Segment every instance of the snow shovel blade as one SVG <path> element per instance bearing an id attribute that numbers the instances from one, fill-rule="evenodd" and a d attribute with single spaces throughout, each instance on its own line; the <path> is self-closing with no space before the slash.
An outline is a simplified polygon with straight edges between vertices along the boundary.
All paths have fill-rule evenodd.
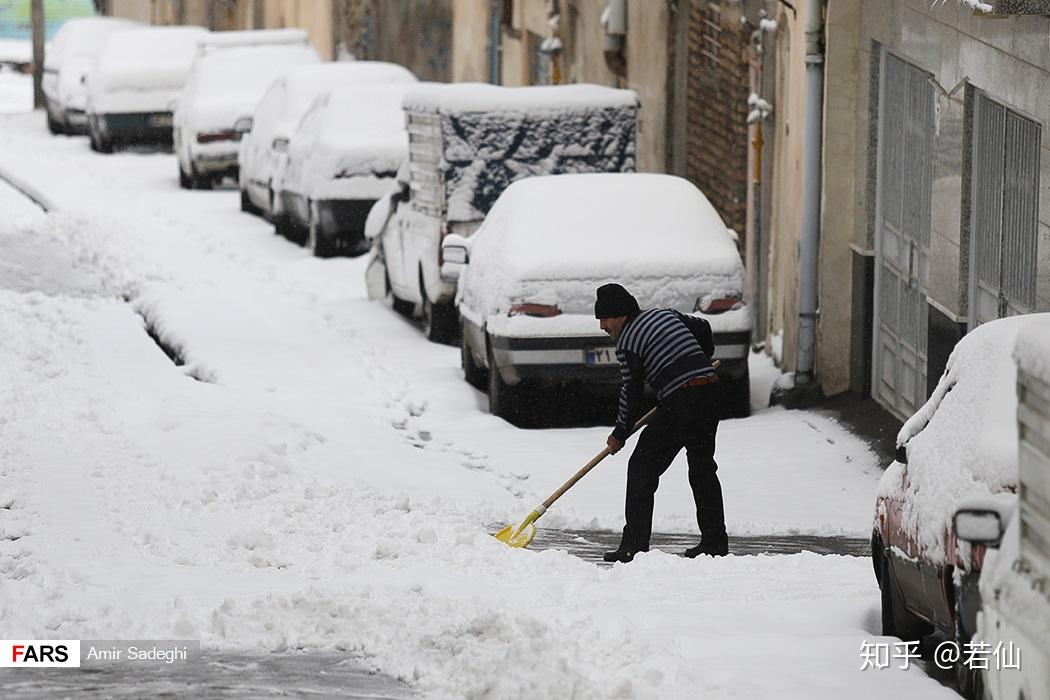
<path id="1" fill-rule="evenodd" d="M 534 522 L 541 514 L 534 510 L 526 518 L 521 524 L 507 526 L 495 534 L 495 538 L 513 548 L 525 548 L 530 544 L 536 533 L 536 527 Z"/>

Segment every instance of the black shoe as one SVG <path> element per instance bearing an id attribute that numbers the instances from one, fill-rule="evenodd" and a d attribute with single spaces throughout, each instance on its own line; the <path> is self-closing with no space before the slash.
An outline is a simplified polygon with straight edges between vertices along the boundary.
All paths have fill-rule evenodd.
<path id="1" fill-rule="evenodd" d="M 724 556 L 728 555 L 728 540 L 724 540 L 717 542 L 703 541 L 699 544 L 686 550 L 683 555 L 688 558 L 695 558 L 701 555 L 713 556 Z"/>
<path id="2" fill-rule="evenodd" d="M 613 551 L 604 552 L 603 560 L 610 563 L 614 562 L 627 563 L 631 562 L 639 550 L 638 550 L 621 547 Z"/>

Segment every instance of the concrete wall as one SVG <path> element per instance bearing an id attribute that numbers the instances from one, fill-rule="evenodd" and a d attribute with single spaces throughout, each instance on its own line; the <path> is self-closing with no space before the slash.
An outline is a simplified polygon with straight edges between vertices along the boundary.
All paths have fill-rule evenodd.
<path id="1" fill-rule="evenodd" d="M 343 46 L 347 55 L 358 59 L 391 61 L 406 66 L 422 80 L 445 82 L 452 80 L 454 45 L 456 40 L 453 34 L 453 0 L 418 0 L 396 2 L 384 0 L 331 0 L 335 25 L 333 34 L 335 44 Z M 323 4 L 320 0 L 300 0 L 306 5 Z M 295 0 L 269 0 L 273 2 L 295 2 Z M 486 47 L 480 46 L 477 50 L 483 53 Z"/>
<path id="2" fill-rule="evenodd" d="M 774 357 L 784 369 L 793 369 L 796 363 L 799 297 L 798 278 L 798 246 L 800 238 L 802 189 L 802 162 L 804 125 L 805 43 L 803 17 L 804 3 L 815 0 L 802 0 L 796 4 L 798 19 L 781 4 L 777 13 L 776 62 L 777 85 L 773 127 L 775 143 L 773 159 L 772 208 L 769 234 L 771 238 L 770 281 L 767 298 L 769 313 L 766 328 L 767 336 L 782 338 L 782 354 L 776 358 L 777 343 L 773 343 Z"/>
<path id="3" fill-rule="evenodd" d="M 638 93 L 641 103 L 638 136 L 638 170 L 645 172 L 664 172 L 668 171 L 667 152 L 668 125 L 667 121 L 669 68 L 669 40 L 670 18 L 666 3 L 650 3 L 643 0 L 633 0 L 628 3 L 627 72 L 626 86 Z"/>
<path id="4" fill-rule="evenodd" d="M 489 52 L 490 0 L 453 0 L 452 8 L 454 45 L 463 49 L 452 51 L 452 80 L 458 82 L 489 82 Z"/>
<path id="5" fill-rule="evenodd" d="M 818 280 L 820 313 L 817 324 L 816 369 L 823 391 L 828 395 L 848 390 L 850 382 L 851 335 L 853 310 L 851 296 L 843 291 L 852 288 L 851 244 L 858 226 L 863 223 L 865 172 L 860 163 L 864 156 L 865 140 L 857 117 L 866 109 L 866 92 L 861 86 L 860 6 L 853 0 L 832 0 L 827 5 L 826 24 L 824 136 L 822 167 L 823 188 Z"/>

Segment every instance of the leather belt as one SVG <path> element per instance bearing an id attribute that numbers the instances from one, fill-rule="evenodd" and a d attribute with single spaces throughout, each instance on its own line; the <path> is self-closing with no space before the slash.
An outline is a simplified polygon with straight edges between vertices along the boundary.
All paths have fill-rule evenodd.
<path id="1" fill-rule="evenodd" d="M 716 373 L 708 376 L 703 376 L 694 378 L 684 383 L 682 387 L 692 387 L 712 384 L 718 381 L 718 377 Z"/>

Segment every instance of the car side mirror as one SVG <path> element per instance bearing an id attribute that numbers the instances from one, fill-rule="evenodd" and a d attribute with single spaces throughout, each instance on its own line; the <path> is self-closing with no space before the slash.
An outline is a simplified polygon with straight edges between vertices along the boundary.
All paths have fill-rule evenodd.
<path id="1" fill-rule="evenodd" d="M 274 151 L 278 153 L 286 153 L 288 149 L 289 143 L 289 139 L 281 137 L 278 137 L 273 139 L 271 146 Z"/>
<path id="2" fill-rule="evenodd" d="M 994 510 L 975 507 L 965 507 L 956 511 L 953 518 L 953 529 L 958 540 L 974 544 L 979 544 L 994 548 L 999 546 L 1002 539 L 1005 528 L 1001 515 L 998 511 Z"/>
<path id="3" fill-rule="evenodd" d="M 253 126 L 253 117 L 243 117 L 234 122 L 234 131 L 239 134 L 245 134 L 251 131 Z"/>
<path id="4" fill-rule="evenodd" d="M 906 444 L 899 444 L 896 448 L 895 456 L 895 460 L 900 463 L 905 465 L 908 463 L 907 452 L 907 448 Z"/>
<path id="5" fill-rule="evenodd" d="M 443 238 L 441 246 L 442 260 L 440 275 L 443 281 L 450 282 L 458 281 L 464 267 L 469 264 L 469 241 L 464 237 L 457 234 L 448 234 Z"/>

